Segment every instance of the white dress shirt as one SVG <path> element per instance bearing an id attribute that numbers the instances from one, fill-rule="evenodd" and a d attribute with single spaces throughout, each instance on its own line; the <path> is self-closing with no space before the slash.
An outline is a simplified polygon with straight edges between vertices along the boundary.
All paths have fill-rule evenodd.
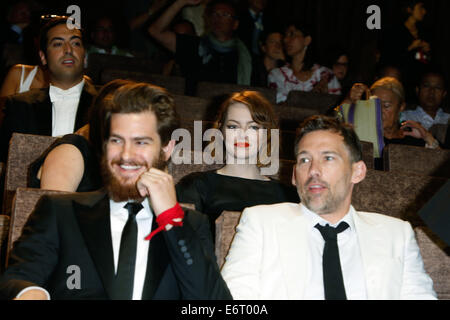
<path id="1" fill-rule="evenodd" d="M 49 93 L 50 99 L 52 103 L 52 136 L 56 137 L 75 132 L 74 131 L 75 123 L 78 106 L 80 98 L 84 85 L 84 78 L 80 83 L 66 90 L 61 89 L 50 84 Z"/>
<path id="2" fill-rule="evenodd" d="M 303 208 L 308 225 L 307 229 L 308 233 L 310 259 L 308 259 L 310 272 L 306 277 L 307 289 L 305 292 L 305 299 L 310 300 L 323 300 L 325 297 L 324 291 L 323 274 L 322 259 L 325 242 L 319 230 L 314 226 L 318 223 L 323 226 L 329 223 L 332 227 L 336 227 L 340 222 L 344 221 L 348 223 L 349 228 L 338 234 L 337 238 L 342 272 L 346 294 L 348 300 L 367 300 L 367 295 L 364 272 L 357 233 L 356 234 L 353 218 L 354 210 L 352 206 L 349 211 L 342 220 L 337 223 L 332 225 L 318 215 L 312 212 L 303 205 Z"/>
<path id="3" fill-rule="evenodd" d="M 149 246 L 149 241 L 145 240 L 145 238 L 151 231 L 153 214 L 149 205 L 148 198 L 142 202 L 144 208 L 136 214 L 136 220 L 138 228 L 138 238 L 134 279 L 134 283 L 132 300 L 141 300 L 147 268 L 147 262 Z M 110 208 L 111 212 L 110 216 L 111 226 L 112 245 L 113 249 L 115 274 L 117 273 L 121 236 L 129 215 L 128 210 L 124 207 L 127 202 L 122 202 L 118 203 L 110 200 Z"/>
<path id="4" fill-rule="evenodd" d="M 442 108 L 439 108 L 434 119 L 426 112 L 419 106 L 414 110 L 409 110 L 401 112 L 401 121 L 412 120 L 421 123 L 424 128 L 428 130 L 435 124 L 442 124 L 446 125 L 450 120 L 450 114 L 444 112 Z"/>

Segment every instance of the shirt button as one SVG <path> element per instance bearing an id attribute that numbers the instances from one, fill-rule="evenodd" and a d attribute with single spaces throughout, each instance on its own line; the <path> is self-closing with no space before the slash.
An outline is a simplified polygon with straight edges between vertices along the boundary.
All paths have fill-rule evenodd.
<path id="1" fill-rule="evenodd" d="M 184 246 L 185 244 L 185 240 L 179 240 L 178 243 L 179 246 Z"/>

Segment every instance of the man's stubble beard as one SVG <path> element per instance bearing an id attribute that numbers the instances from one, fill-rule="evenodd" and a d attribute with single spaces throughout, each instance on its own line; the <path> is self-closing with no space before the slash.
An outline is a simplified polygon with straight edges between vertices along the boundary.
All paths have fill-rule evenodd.
<path id="1" fill-rule="evenodd" d="M 299 192 L 299 195 L 303 204 L 311 211 L 319 215 L 324 215 L 334 213 L 344 201 L 347 195 L 348 190 L 340 190 L 339 188 L 335 188 L 335 192 L 333 192 L 329 184 L 323 181 L 319 180 L 319 182 L 324 184 L 327 188 L 327 193 L 324 198 L 319 205 L 314 204 L 314 196 L 309 196 L 305 189 L 304 196 Z M 306 187 L 313 179 L 309 179 L 305 184 Z M 348 179 L 348 177 L 344 177 L 344 179 Z"/>

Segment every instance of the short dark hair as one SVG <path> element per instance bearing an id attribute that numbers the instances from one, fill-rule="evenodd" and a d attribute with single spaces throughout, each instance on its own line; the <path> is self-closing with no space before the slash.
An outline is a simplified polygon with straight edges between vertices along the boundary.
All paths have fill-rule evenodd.
<path id="1" fill-rule="evenodd" d="M 157 130 L 161 140 L 161 145 L 165 146 L 169 143 L 173 131 L 179 127 L 179 118 L 176 112 L 174 99 L 166 89 L 146 83 L 141 83 L 131 82 L 120 87 L 104 98 L 99 111 L 100 123 L 100 128 L 99 132 L 102 143 L 102 153 L 110 134 L 110 122 L 113 114 L 120 114 L 139 113 L 147 111 L 151 111 L 155 114 L 157 121 Z"/>
<path id="2" fill-rule="evenodd" d="M 39 39 L 39 48 L 43 53 L 44 51 L 45 56 L 47 55 L 48 35 L 49 30 L 58 25 L 63 24 L 67 24 L 68 21 L 75 21 L 71 18 L 66 16 L 51 16 L 51 18 L 47 19 L 44 20 L 46 21 L 43 25 L 40 30 Z M 81 33 L 81 40 L 84 47 L 84 30 L 80 27 L 82 26 L 77 26 Z"/>
<path id="3" fill-rule="evenodd" d="M 445 90 L 447 90 L 447 77 L 440 67 L 432 65 L 433 66 L 428 66 L 421 74 L 420 79 L 418 84 L 419 88 L 426 76 L 430 75 L 434 75 L 439 77 L 442 79 L 444 86 Z"/>
<path id="4" fill-rule="evenodd" d="M 237 20 L 239 19 L 238 15 L 238 11 L 237 7 L 232 1 L 228 0 L 211 0 L 206 6 L 205 11 L 205 15 L 208 16 L 212 14 L 212 11 L 215 6 L 219 4 L 223 4 L 228 6 L 233 9 L 234 13 L 234 19 Z"/>
<path id="5" fill-rule="evenodd" d="M 362 160 L 362 150 L 361 143 L 352 125 L 341 121 L 336 118 L 321 115 L 317 115 L 308 118 L 302 123 L 297 131 L 297 135 L 295 141 L 295 156 L 298 156 L 298 145 L 302 138 L 309 133 L 320 130 L 331 131 L 338 134 L 344 138 L 344 143 L 349 153 L 351 162 L 354 163 L 358 162 Z"/>

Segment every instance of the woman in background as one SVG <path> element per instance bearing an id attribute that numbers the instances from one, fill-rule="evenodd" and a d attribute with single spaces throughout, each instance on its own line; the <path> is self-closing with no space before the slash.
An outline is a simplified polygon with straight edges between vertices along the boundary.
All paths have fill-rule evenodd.
<path id="1" fill-rule="evenodd" d="M 334 76 L 332 71 L 327 68 L 313 63 L 312 49 L 310 47 L 313 39 L 311 33 L 307 27 L 302 25 L 297 22 L 295 22 L 288 25 L 285 31 L 284 40 L 285 53 L 290 59 L 290 63 L 283 67 L 274 69 L 269 73 L 268 80 L 268 86 L 277 90 L 277 104 L 286 101 L 289 93 L 291 90 L 310 92 L 310 91 L 322 93 L 341 94 L 341 87 L 338 80 Z"/>
<path id="2" fill-rule="evenodd" d="M 284 184 L 261 173 L 261 155 L 271 148 L 271 129 L 278 129 L 278 123 L 271 104 L 259 93 L 252 91 L 244 91 L 231 95 L 221 106 L 215 122 L 215 128 L 220 129 L 223 135 L 223 141 L 226 157 L 225 166 L 218 170 L 192 173 L 182 178 L 176 187 L 178 200 L 183 203 L 190 203 L 195 205 L 195 209 L 205 214 L 209 217 L 212 233 L 215 234 L 215 221 L 224 210 L 233 211 L 241 211 L 245 208 L 257 205 L 285 202 L 300 202 L 295 188 Z M 267 139 L 264 139 L 263 129 L 267 130 Z"/>

